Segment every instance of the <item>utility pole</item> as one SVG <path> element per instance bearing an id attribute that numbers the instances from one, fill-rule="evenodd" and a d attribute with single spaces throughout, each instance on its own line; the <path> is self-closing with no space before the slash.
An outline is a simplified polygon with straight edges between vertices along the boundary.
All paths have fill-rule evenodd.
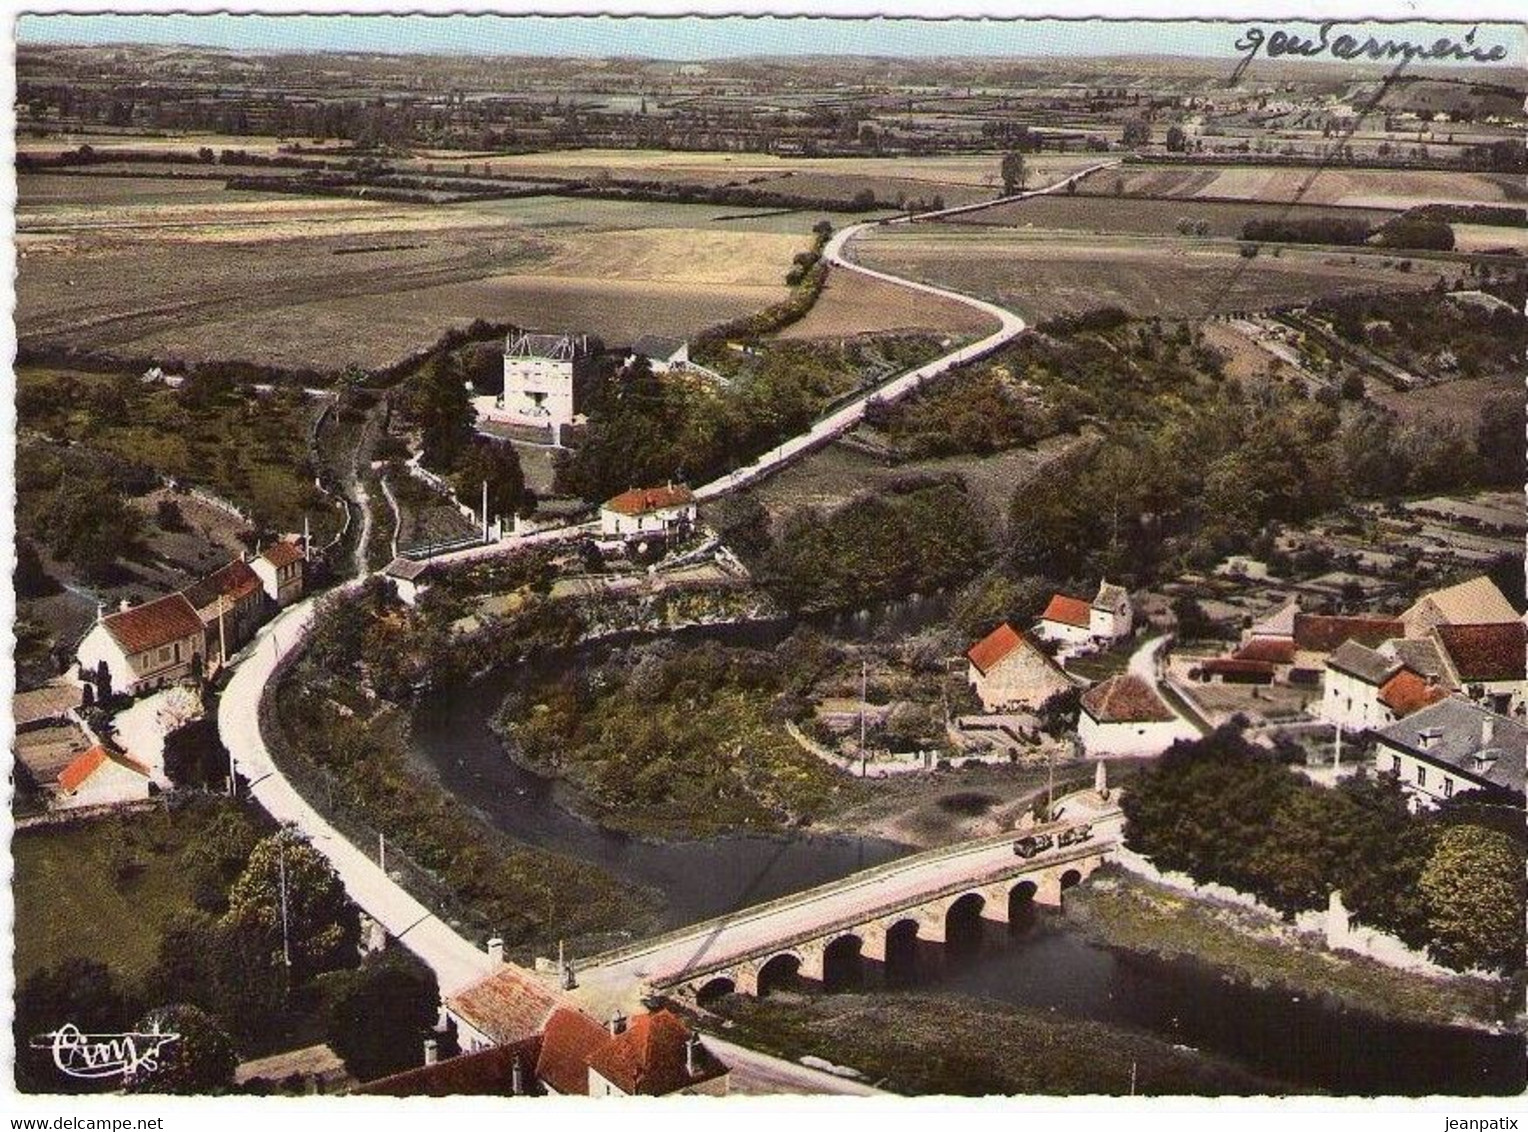
<path id="1" fill-rule="evenodd" d="M 859 742 L 861 765 L 861 778 L 865 777 L 867 766 L 866 735 L 867 687 L 867 662 L 862 656 L 861 704 L 860 715 Z"/>
<path id="2" fill-rule="evenodd" d="M 228 654 L 225 623 L 227 608 L 227 595 L 220 592 L 219 597 L 218 624 L 219 629 L 220 661 L 225 667 L 228 662 Z"/>
<path id="3" fill-rule="evenodd" d="M 488 543 L 489 537 L 488 498 L 488 486 L 486 478 L 482 481 L 482 505 L 481 509 L 482 523 L 483 541 Z"/>
<path id="4" fill-rule="evenodd" d="M 1335 726 L 1334 763 L 1333 761 L 1334 779 L 1340 767 L 1341 748 L 1342 740 L 1342 724 L 1339 719 Z"/>
<path id="5" fill-rule="evenodd" d="M 386 870 L 385 849 L 385 836 L 380 830 L 378 833 L 378 859 L 379 867 L 385 874 Z"/>
<path id="6" fill-rule="evenodd" d="M 278 844 L 278 859 L 280 890 L 280 906 L 283 943 L 283 960 L 289 971 L 292 965 L 290 956 L 287 888 L 284 855 L 285 840 Z"/>

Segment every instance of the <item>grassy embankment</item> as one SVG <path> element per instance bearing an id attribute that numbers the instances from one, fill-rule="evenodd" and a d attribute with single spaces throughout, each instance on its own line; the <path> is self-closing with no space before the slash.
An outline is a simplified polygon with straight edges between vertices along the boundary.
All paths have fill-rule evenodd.
<path id="1" fill-rule="evenodd" d="M 199 881 L 196 843 L 223 810 L 222 802 L 211 800 L 171 811 L 163 808 L 74 823 L 21 830 L 14 835 L 15 973 L 18 983 L 37 970 L 70 956 L 99 960 L 130 981 L 143 975 L 154 963 L 163 927 L 170 915 L 193 907 Z"/>
<path id="2" fill-rule="evenodd" d="M 1269 917 L 1247 909 L 1199 899 L 1127 874 L 1103 873 L 1069 895 L 1065 909 L 1066 919 L 1087 937 L 1101 944 L 1171 959 L 1190 958 L 1209 965 L 1228 978 L 1260 987 L 1279 986 L 1302 994 L 1323 996 L 1350 1007 L 1412 1021 L 1449 1024 L 1498 1024 L 1510 1018 L 1522 999 L 1507 980 L 1491 981 L 1461 976 L 1439 979 L 1412 974 L 1354 954 L 1327 951 L 1321 942 Z"/>
<path id="3" fill-rule="evenodd" d="M 853 1068 L 887 1091 L 910 1094 L 997 1095 L 1125 1095 L 1131 1091 L 1133 1067 L 1135 1092 L 1148 1095 L 1288 1093 L 1290 1087 L 1145 1034 L 988 1001 L 923 994 L 803 996 L 776 994 L 764 1001 L 730 996 L 715 1008 L 735 1023 L 727 1037 L 794 1060 L 810 1054 Z"/>

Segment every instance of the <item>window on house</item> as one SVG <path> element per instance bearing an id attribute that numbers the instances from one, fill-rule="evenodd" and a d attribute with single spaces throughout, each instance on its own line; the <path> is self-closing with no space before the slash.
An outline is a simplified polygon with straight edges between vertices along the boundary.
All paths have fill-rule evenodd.
<path id="1" fill-rule="evenodd" d="M 164 663 L 169 661 L 171 654 L 171 649 L 168 646 L 162 647 L 158 650 L 157 658 L 160 663 Z"/>
<path id="2" fill-rule="evenodd" d="M 1417 768 L 1416 781 L 1418 786 L 1425 787 L 1427 775 L 1426 767 L 1419 764 Z"/>
<path id="3" fill-rule="evenodd" d="M 1454 780 L 1446 776 L 1443 778 L 1443 792 L 1445 797 L 1451 797 L 1454 791 Z"/>
<path id="4" fill-rule="evenodd" d="M 1402 763 L 1401 756 L 1392 754 L 1391 759 L 1392 764 L 1391 768 L 1392 772 L 1399 776 L 1402 769 Z"/>

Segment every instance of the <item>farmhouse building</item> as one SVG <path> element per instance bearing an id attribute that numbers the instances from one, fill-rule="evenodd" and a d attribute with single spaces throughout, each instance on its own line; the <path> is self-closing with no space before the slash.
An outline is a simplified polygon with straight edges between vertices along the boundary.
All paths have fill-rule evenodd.
<path id="1" fill-rule="evenodd" d="M 383 571 L 383 576 L 400 601 L 409 606 L 415 606 L 420 598 L 430 587 L 428 562 L 399 556 L 393 559 Z"/>
<path id="2" fill-rule="evenodd" d="M 1521 795 L 1524 790 L 1525 749 L 1528 745 L 1528 731 L 1522 724 L 1452 696 L 1375 732 L 1377 772 L 1395 774 L 1417 808 L 1431 807 L 1457 793 L 1477 789 Z"/>
<path id="3" fill-rule="evenodd" d="M 1087 757 L 1156 755 L 1179 739 L 1199 738 L 1198 730 L 1176 716 L 1155 691 L 1142 678 L 1129 674 L 1119 674 L 1095 686 L 1082 696 L 1078 724 L 1078 736 Z"/>
<path id="4" fill-rule="evenodd" d="M 506 342 L 503 390 L 495 402 L 493 417 L 514 424 L 551 428 L 555 431 L 578 420 L 590 385 L 596 374 L 596 356 L 588 338 L 583 335 L 511 334 Z"/>
<path id="5" fill-rule="evenodd" d="M 978 696 L 985 711 L 994 712 L 1023 708 L 1038 709 L 1051 695 L 1074 686 L 1071 678 L 1028 637 L 1004 622 L 967 651 L 968 681 Z"/>
<path id="6" fill-rule="evenodd" d="M 76 650 L 81 678 L 91 678 L 104 662 L 114 692 L 135 696 L 201 675 L 206 645 L 206 627 L 189 600 L 179 592 L 99 618 Z"/>
<path id="7" fill-rule="evenodd" d="M 1391 722 L 1380 699 L 1381 690 L 1404 668 L 1400 661 L 1352 640 L 1344 641 L 1328 658 L 1323 673 L 1323 692 L 1320 709 L 1321 717 L 1346 729 L 1362 731 Z"/>
<path id="8" fill-rule="evenodd" d="M 1072 654 L 1091 647 L 1107 647 L 1130 635 L 1133 628 L 1133 615 L 1128 596 L 1123 588 L 1103 580 L 1092 602 L 1058 593 L 1052 596 L 1035 629 L 1037 637 L 1059 644 L 1065 653 Z"/>
<path id="9" fill-rule="evenodd" d="M 1314 684 L 1320 682 L 1327 658 L 1346 641 L 1353 641 L 1375 650 L 1386 640 L 1404 636 L 1404 625 L 1397 619 L 1368 616 L 1339 616 L 1296 613 L 1293 618 L 1292 637 L 1296 648 L 1290 672 L 1290 681 Z"/>
<path id="10" fill-rule="evenodd" d="M 549 988 L 524 969 L 511 964 L 503 964 L 497 971 L 443 1000 L 444 1011 L 450 1024 L 455 1027 L 458 1045 L 464 1053 L 512 1043 L 542 1033 L 554 1010 L 567 1003 L 563 995 Z M 490 953 L 502 957 L 502 941 L 494 940 L 489 943 Z"/>
<path id="11" fill-rule="evenodd" d="M 634 342 L 626 361 L 629 366 L 641 357 L 647 360 L 653 373 L 662 374 L 687 368 L 690 364 L 688 343 L 680 339 L 649 335 L 640 337 Z"/>
<path id="12" fill-rule="evenodd" d="M 427 1060 L 426 1065 L 361 1086 L 358 1093 L 388 1096 L 614 1096 L 727 1095 L 730 1072 L 676 1014 L 664 1009 L 628 1020 L 617 1016 L 604 1026 L 574 1008 L 563 1006 L 553 1011 L 540 1031 L 510 1043 L 442 1061 Z"/>
<path id="13" fill-rule="evenodd" d="M 1431 631 L 1449 684 L 1484 706 L 1503 714 L 1521 714 L 1524 706 L 1525 657 L 1528 653 L 1528 631 L 1523 622 L 1516 619 L 1495 624 L 1439 625 Z"/>
<path id="14" fill-rule="evenodd" d="M 113 805 L 146 799 L 151 795 L 150 769 L 125 753 L 113 751 L 98 743 L 70 762 L 59 774 L 53 804 L 54 809 L 76 809 L 90 806 Z"/>
<path id="15" fill-rule="evenodd" d="M 1501 623 L 1517 620 L 1518 616 L 1511 604 L 1489 577 L 1483 575 L 1424 595 L 1400 616 L 1409 638 L 1425 638 L 1439 625 L 1471 625 Z"/>
<path id="16" fill-rule="evenodd" d="M 695 526 L 697 509 L 693 494 L 687 486 L 673 484 L 662 487 L 630 489 L 605 502 L 600 511 L 601 532 L 603 536 L 624 538 L 647 535 L 675 536 L 685 534 Z"/>
<path id="17" fill-rule="evenodd" d="M 252 638 L 262 619 L 265 609 L 266 597 L 261 579 L 245 560 L 237 559 L 181 591 L 195 610 L 205 630 L 205 651 L 209 665 L 223 662 Z"/>
<path id="18" fill-rule="evenodd" d="M 266 596 L 279 607 L 284 607 L 301 598 L 304 592 L 306 563 L 304 550 L 295 540 L 283 539 L 262 550 L 249 565 L 260 579 Z"/>

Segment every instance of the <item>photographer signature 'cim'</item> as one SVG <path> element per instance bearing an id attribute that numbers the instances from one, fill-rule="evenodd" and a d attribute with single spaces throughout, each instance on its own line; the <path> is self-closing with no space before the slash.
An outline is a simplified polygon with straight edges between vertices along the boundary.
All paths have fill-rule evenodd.
<path id="1" fill-rule="evenodd" d="M 1404 39 L 1380 38 L 1373 35 L 1331 34 L 1339 21 L 1326 21 L 1321 24 L 1315 37 L 1282 30 L 1267 32 L 1260 26 L 1248 27 L 1234 45 L 1236 50 L 1245 54 L 1244 64 L 1253 61 L 1261 51 L 1266 58 L 1293 57 L 1312 58 L 1324 55 L 1343 61 L 1410 61 L 1469 63 L 1494 63 L 1507 59 L 1508 47 L 1498 43 L 1488 47 L 1475 45 L 1479 26 L 1473 26 L 1461 40 L 1442 35 L 1430 43 L 1418 44 Z"/>

